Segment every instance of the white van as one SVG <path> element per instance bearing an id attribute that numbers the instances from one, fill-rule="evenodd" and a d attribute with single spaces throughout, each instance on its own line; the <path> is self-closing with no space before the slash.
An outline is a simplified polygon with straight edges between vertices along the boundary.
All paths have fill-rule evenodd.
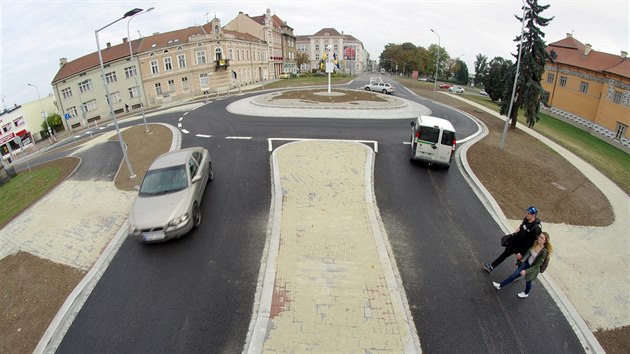
<path id="1" fill-rule="evenodd" d="M 412 127 L 411 142 L 410 160 L 427 162 L 429 165 L 436 164 L 449 168 L 453 157 L 456 146 L 456 132 L 452 124 L 447 120 L 440 118 L 429 116 L 419 116 L 416 120 L 410 123 Z"/>

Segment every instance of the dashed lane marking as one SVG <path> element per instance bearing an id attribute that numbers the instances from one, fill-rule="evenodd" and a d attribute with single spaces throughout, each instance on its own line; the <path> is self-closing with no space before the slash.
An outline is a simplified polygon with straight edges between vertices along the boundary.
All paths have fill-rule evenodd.
<path id="1" fill-rule="evenodd" d="M 196 134 L 197 137 L 205 138 L 209 138 L 212 136 L 210 135 L 200 134 Z"/>
<path id="2" fill-rule="evenodd" d="M 241 137 L 233 136 L 229 136 L 224 139 L 244 140 L 249 140 L 253 138 L 251 137 Z"/>
<path id="3" fill-rule="evenodd" d="M 181 129 L 182 132 L 186 134 L 190 134 L 188 133 L 190 132 L 185 129 Z"/>

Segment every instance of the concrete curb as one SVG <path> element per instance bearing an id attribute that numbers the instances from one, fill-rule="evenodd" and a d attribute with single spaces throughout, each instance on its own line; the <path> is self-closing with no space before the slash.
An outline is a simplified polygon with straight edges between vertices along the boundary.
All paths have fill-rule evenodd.
<path id="1" fill-rule="evenodd" d="M 70 294 L 61 307 L 49 325 L 34 351 L 34 353 L 55 353 L 64 336 L 94 288 L 109 265 L 120 247 L 126 238 L 128 225 L 126 219 L 123 224 L 101 255 L 86 275 Z M 170 151 L 181 148 L 181 132 L 173 126 L 166 124 L 158 123 L 172 130 L 173 136 Z"/>
<path id="2" fill-rule="evenodd" d="M 585 322 L 571 302 L 556 284 L 552 277 L 543 273 L 540 277 L 541 282 L 561 311 L 569 323 L 587 353 L 605 354 L 605 352 Z M 483 127 L 483 133 L 462 146 L 458 151 L 457 155 L 457 163 L 465 179 L 479 199 L 484 205 L 491 215 L 506 234 L 512 230 L 512 226 L 496 201 L 475 175 L 467 161 L 466 154 L 468 149 L 475 143 L 480 140 L 488 134 L 488 129 L 483 123 L 475 118 L 475 121 Z"/>

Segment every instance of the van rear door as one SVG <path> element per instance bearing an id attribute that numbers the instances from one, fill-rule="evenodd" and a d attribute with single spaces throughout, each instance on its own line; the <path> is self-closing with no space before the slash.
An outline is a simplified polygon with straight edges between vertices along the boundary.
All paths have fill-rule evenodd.
<path id="1" fill-rule="evenodd" d="M 455 132 L 444 129 L 442 131 L 442 135 L 440 139 L 440 144 L 438 145 L 437 160 L 442 163 L 449 164 L 452 158 L 455 147 Z"/>
<path id="2" fill-rule="evenodd" d="M 416 129 L 414 138 L 412 144 L 412 148 L 415 152 L 415 158 L 423 160 L 432 161 L 436 159 L 438 151 L 437 145 L 440 137 L 440 129 L 436 127 L 416 125 L 415 129 Z"/>

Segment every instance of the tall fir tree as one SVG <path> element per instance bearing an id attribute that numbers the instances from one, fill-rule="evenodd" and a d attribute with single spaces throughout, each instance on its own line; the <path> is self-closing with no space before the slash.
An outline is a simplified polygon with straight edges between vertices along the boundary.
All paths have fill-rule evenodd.
<path id="1" fill-rule="evenodd" d="M 500 114 L 508 115 L 517 66 L 519 66 L 519 70 L 512 111 L 509 115 L 512 129 L 516 127 L 518 109 L 523 107 L 528 126 L 532 128 L 539 119 L 538 115 L 541 102 L 544 96 L 544 90 L 540 84 L 546 62 L 550 57 L 545 48 L 544 33 L 541 28 L 547 26 L 553 18 L 544 18 L 539 15 L 551 5 L 539 5 L 537 0 L 526 0 L 524 5 L 526 9 L 521 54 L 518 58 L 519 48 L 521 44 L 521 34 L 513 41 L 517 42 L 517 52 L 514 56 L 517 62 L 512 65 L 504 81 L 505 85 L 501 101 Z M 514 15 L 520 23 L 524 18 Z"/>

